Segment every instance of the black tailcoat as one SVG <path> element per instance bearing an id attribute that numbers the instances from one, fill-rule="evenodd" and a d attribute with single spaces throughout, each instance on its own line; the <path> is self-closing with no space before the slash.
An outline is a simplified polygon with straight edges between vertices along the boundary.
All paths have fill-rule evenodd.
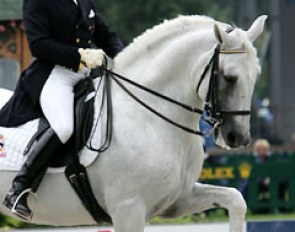
<path id="1" fill-rule="evenodd" d="M 77 48 L 89 48 L 93 44 L 105 51 L 108 56 L 113 57 L 123 49 L 123 45 L 120 39 L 115 33 L 111 32 L 100 16 L 91 0 L 79 0 L 79 7 L 71 0 L 23 0 L 23 19 L 32 55 L 36 58 L 28 68 L 22 73 L 12 97 L 0 112 L 0 126 L 11 127 L 17 126 L 41 116 L 42 114 L 39 102 L 39 98 L 43 87 L 55 64 L 61 65 L 74 71 L 78 71 L 80 60 L 80 55 Z"/>

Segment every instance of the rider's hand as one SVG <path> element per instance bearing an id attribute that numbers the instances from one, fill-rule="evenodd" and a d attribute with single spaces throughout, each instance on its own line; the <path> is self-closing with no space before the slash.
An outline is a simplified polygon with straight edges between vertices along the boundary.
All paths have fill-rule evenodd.
<path id="1" fill-rule="evenodd" d="M 103 65 L 106 55 L 103 50 L 99 49 L 87 49 L 79 48 L 78 51 L 80 53 L 81 57 L 81 62 L 85 63 L 85 64 L 88 68 L 93 69 L 99 67 L 100 67 Z"/>

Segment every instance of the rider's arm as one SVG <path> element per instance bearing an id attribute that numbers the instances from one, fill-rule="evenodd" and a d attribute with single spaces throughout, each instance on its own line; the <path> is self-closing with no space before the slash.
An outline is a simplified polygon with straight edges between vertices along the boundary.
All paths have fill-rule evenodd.
<path id="1" fill-rule="evenodd" d="M 48 4 L 51 1 L 35 0 L 24 0 L 23 5 L 23 15 L 25 28 L 27 35 L 31 51 L 33 56 L 41 60 L 54 64 L 58 64 L 66 67 L 75 71 L 79 70 L 80 59 L 80 55 L 78 52 L 78 48 L 59 43 L 54 40 L 50 37 L 50 18 L 48 8 Z"/>

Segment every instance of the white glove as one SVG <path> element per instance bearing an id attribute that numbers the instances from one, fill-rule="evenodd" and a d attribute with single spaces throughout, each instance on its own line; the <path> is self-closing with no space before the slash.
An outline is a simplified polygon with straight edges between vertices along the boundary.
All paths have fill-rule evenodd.
<path id="1" fill-rule="evenodd" d="M 87 49 L 79 48 L 78 51 L 79 52 L 81 56 L 81 60 L 88 68 L 93 69 L 99 67 L 100 67 L 103 65 L 106 55 L 103 50 L 99 49 Z"/>

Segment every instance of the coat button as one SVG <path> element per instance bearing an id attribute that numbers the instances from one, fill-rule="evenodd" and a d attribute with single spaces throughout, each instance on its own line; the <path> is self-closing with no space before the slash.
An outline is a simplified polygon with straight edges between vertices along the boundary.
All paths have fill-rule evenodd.
<path id="1" fill-rule="evenodd" d="M 88 40 L 88 41 L 89 46 L 92 42 L 91 40 Z"/>
<path id="2" fill-rule="evenodd" d="M 88 30 L 89 29 L 90 32 L 92 30 L 92 26 L 89 26 Z"/>
<path id="3" fill-rule="evenodd" d="M 80 38 L 76 38 L 76 42 L 77 44 L 80 43 L 81 39 L 80 41 Z"/>
<path id="4" fill-rule="evenodd" d="M 79 25 L 77 23 L 76 28 L 77 29 L 79 29 Z"/>

